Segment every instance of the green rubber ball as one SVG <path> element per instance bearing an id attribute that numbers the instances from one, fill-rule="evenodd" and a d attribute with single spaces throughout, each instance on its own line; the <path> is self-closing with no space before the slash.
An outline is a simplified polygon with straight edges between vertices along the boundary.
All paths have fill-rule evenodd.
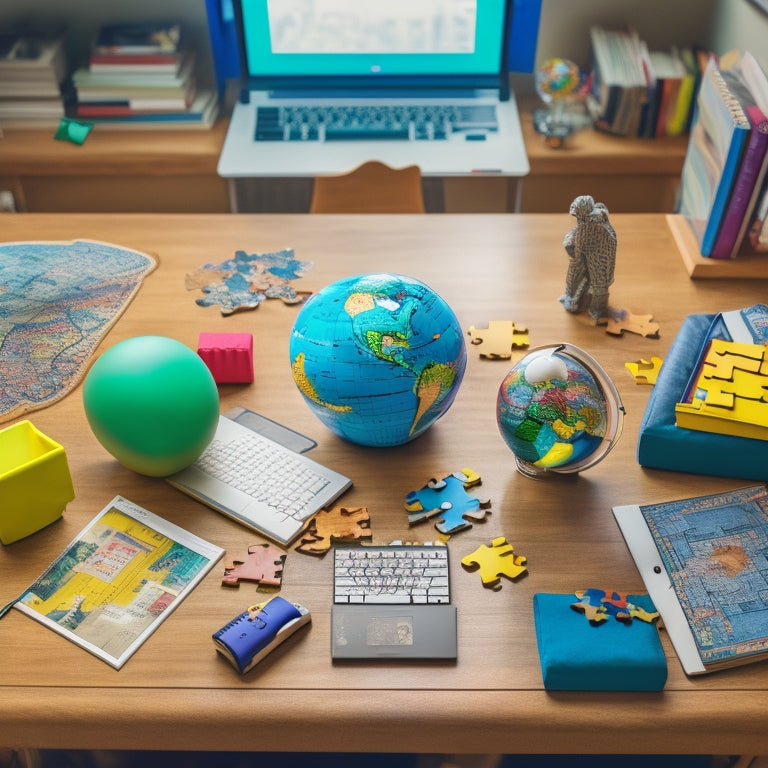
<path id="1" fill-rule="evenodd" d="M 144 475 L 163 477 L 181 470 L 195 461 L 211 441 L 216 430 L 219 412 L 219 395 L 213 375 L 199 355 L 181 342 L 163 336 L 142 336 L 127 339 L 115 345 L 96 360 L 84 381 L 83 400 L 86 415 L 91 429 L 104 448 L 126 467 Z"/>

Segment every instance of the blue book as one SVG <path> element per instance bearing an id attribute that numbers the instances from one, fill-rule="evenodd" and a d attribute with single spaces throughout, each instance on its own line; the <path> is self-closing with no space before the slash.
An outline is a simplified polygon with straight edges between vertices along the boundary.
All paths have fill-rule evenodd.
<path id="1" fill-rule="evenodd" d="M 681 178 L 681 198 L 680 211 L 690 223 L 699 243 L 701 256 L 710 256 L 721 227 L 751 128 L 750 122 L 741 105 L 729 88 L 714 58 L 710 58 L 704 71 L 697 99 L 696 118 L 691 130 Z"/>

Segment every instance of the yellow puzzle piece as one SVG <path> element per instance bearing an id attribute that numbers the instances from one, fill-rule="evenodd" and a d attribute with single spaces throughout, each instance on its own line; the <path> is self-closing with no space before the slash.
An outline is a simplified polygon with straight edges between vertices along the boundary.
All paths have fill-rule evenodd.
<path id="1" fill-rule="evenodd" d="M 471 326 L 468 332 L 471 338 L 471 345 L 482 345 L 480 352 L 480 357 L 492 359 L 510 359 L 513 348 L 526 348 L 530 345 L 526 328 L 516 326 L 513 321 L 490 321 L 486 329 Z"/>
<path id="2" fill-rule="evenodd" d="M 652 356 L 650 361 L 642 359 L 638 361 L 625 363 L 625 367 L 631 372 L 635 379 L 637 384 L 655 384 L 663 362 L 660 357 Z"/>
<path id="3" fill-rule="evenodd" d="M 514 554 L 513 548 L 504 537 L 498 537 L 492 540 L 491 546 L 482 545 L 473 552 L 461 559 L 461 564 L 465 569 L 479 572 L 483 585 L 496 590 L 501 588 L 500 576 L 505 576 L 513 581 L 528 571 L 525 565 L 527 561 L 526 557 Z"/>

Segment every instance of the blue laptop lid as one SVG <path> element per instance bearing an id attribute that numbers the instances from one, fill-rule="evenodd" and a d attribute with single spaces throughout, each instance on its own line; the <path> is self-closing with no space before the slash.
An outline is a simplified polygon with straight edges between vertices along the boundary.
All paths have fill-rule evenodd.
<path id="1" fill-rule="evenodd" d="M 299 89 L 305 91 L 353 88 L 374 91 L 382 89 L 469 88 L 498 88 L 502 100 L 509 97 L 507 56 L 512 0 L 340 0 L 236 0 L 234 7 L 241 55 L 243 90 Z"/>

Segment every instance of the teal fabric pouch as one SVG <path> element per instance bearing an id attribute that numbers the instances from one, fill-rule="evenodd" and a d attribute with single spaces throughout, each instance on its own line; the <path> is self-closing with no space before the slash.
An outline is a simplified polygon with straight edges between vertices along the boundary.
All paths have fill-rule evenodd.
<path id="1" fill-rule="evenodd" d="M 586 615 L 570 607 L 579 600 L 574 594 L 536 593 L 534 597 L 534 620 L 544 685 L 547 690 L 632 691 L 658 691 L 663 689 L 667 678 L 667 664 L 656 625 L 634 617 L 630 622 L 619 621 L 611 615 L 597 625 L 592 625 Z M 656 609 L 648 595 L 630 595 L 627 600 L 653 613 Z"/>

